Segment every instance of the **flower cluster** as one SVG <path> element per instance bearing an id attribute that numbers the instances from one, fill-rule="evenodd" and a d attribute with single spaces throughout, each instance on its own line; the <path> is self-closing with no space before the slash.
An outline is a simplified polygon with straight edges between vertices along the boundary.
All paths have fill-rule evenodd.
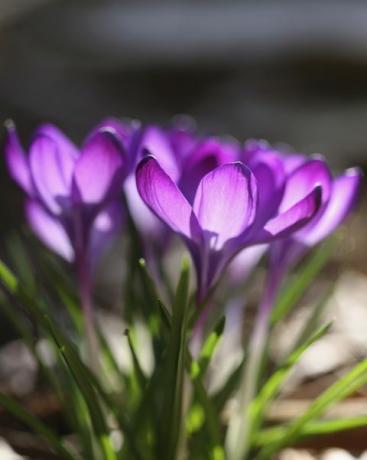
<path id="1" fill-rule="evenodd" d="M 179 125 L 166 129 L 153 125 L 142 127 L 132 123 L 123 123 L 115 119 L 106 119 L 92 131 L 79 149 L 53 125 L 42 125 L 34 134 L 27 156 L 20 144 L 13 124 L 9 123 L 6 145 L 6 157 L 10 174 L 27 194 L 26 212 L 30 225 L 45 244 L 65 258 L 90 270 L 99 254 L 111 237 L 119 230 L 126 211 L 122 203 L 127 203 L 131 215 L 144 239 L 151 240 L 162 238 L 165 233 L 160 221 L 182 238 L 191 255 L 196 269 L 198 299 L 203 300 L 218 280 L 228 264 L 239 252 L 246 258 L 246 247 L 262 245 L 261 251 L 268 249 L 272 266 L 285 269 L 295 263 L 307 248 L 314 245 L 327 236 L 342 222 L 354 204 L 360 179 L 360 172 L 356 168 L 348 170 L 334 179 L 323 157 L 281 152 L 262 141 L 249 141 L 243 145 L 213 137 L 201 137 L 192 130 Z"/>
<path id="2" fill-rule="evenodd" d="M 131 380 L 138 389 L 131 405 L 128 400 L 121 406 L 125 444 L 120 451 L 125 458 L 146 458 L 146 454 L 133 457 L 129 454 L 145 446 L 148 453 L 152 448 L 166 459 L 176 458 L 175 453 L 180 445 L 184 373 L 187 365 L 192 382 L 192 407 L 202 407 L 208 420 L 215 418 L 214 433 L 219 429 L 222 409 L 215 410 L 202 379 L 224 327 L 223 317 L 205 342 L 207 315 L 212 306 L 211 295 L 227 268 L 242 283 L 265 252 L 268 257 L 268 271 L 263 294 L 246 348 L 246 361 L 226 380 L 233 385 L 232 376 L 236 379 L 237 404 L 230 417 L 223 442 L 220 435 L 205 433 L 197 448 L 206 452 L 200 458 L 224 458 L 240 460 L 252 455 L 253 431 L 262 424 L 267 405 L 278 391 L 277 384 L 288 375 L 286 369 L 264 394 L 258 393 L 262 365 L 265 361 L 271 310 L 284 277 L 307 251 L 329 235 L 342 223 L 354 206 L 362 176 L 358 168 L 348 169 L 335 178 L 321 155 L 308 156 L 275 148 L 263 141 L 248 141 L 242 145 L 233 140 L 199 135 L 188 126 L 177 124 L 167 129 L 109 118 L 103 121 L 88 134 L 81 147 L 77 148 L 58 128 L 50 124 L 39 126 L 26 152 L 21 145 L 13 123 L 8 123 L 5 152 L 9 173 L 26 194 L 26 216 L 31 227 L 45 245 L 74 265 L 84 317 L 85 339 L 88 365 L 96 381 L 103 375 L 104 354 L 99 352 L 99 338 L 96 332 L 92 296 L 94 268 L 102 252 L 127 221 L 133 230 L 133 252 L 135 257 L 135 243 L 141 243 L 139 250 L 145 251 L 150 273 L 144 272 L 135 280 L 133 268 L 126 278 L 131 284 L 131 311 L 156 302 L 157 290 L 150 276 L 154 268 L 162 268 L 159 258 L 167 251 L 169 234 L 178 234 L 190 253 L 196 273 L 196 296 L 190 296 L 189 270 L 183 267 L 171 310 L 162 304 L 159 312 L 148 317 L 155 365 L 151 379 L 142 371 L 133 343 L 127 334 L 134 369 Z M 81 419 L 81 439 L 86 436 L 86 458 L 90 458 L 91 439 L 85 426 L 96 425 L 96 444 L 101 443 L 96 458 L 117 458 L 109 444 L 108 423 L 100 425 L 105 410 L 98 411 L 100 385 L 92 384 L 90 392 L 87 368 L 80 366 L 77 352 L 72 359 L 64 359 L 81 390 L 76 394 L 86 399 L 87 419 Z M 283 438 L 264 449 L 264 459 L 287 443 L 296 421 Z M 45 321 L 47 333 L 58 347 L 68 339 Z M 103 390 L 101 401 L 113 407 L 113 419 L 120 423 L 114 397 L 110 398 Z M 32 304 L 31 312 L 37 311 L 36 319 L 43 318 L 43 310 Z M 159 419 L 167 420 L 168 433 L 155 423 Z M 147 408 L 147 424 L 137 421 Z M 114 358 L 112 353 L 107 353 L 110 368 Z M 149 387 L 149 398 L 140 398 Z M 164 270 L 157 270 L 157 275 L 164 279 Z M 312 336 L 300 353 L 312 343 Z M 353 379 L 361 375 L 352 370 Z M 87 398 L 95 398 L 96 407 Z M 10 282 L 11 294 L 16 283 Z M 194 303 L 200 308 L 190 311 Z M 366 361 L 360 369 L 366 372 Z"/>

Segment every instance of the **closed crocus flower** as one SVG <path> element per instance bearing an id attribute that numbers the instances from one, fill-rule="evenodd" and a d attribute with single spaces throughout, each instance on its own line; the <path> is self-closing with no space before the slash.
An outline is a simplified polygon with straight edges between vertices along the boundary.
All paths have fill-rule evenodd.
<path id="1" fill-rule="evenodd" d="M 100 222 L 109 221 L 109 225 L 105 224 L 102 230 L 109 234 L 121 220 L 121 212 L 117 205 L 120 195 L 121 185 L 128 172 L 129 162 L 128 153 L 113 127 L 94 130 L 87 138 L 80 150 L 56 127 L 48 124 L 39 127 L 33 138 L 27 155 L 20 144 L 14 125 L 9 122 L 5 150 L 9 172 L 14 179 L 27 194 L 28 200 L 26 207 L 30 224 L 42 241 L 60 255 L 71 262 L 78 262 L 79 258 L 88 259 L 95 258 L 95 254 L 89 254 L 89 242 L 95 239 L 94 232 L 101 236 Z M 45 229 L 52 227 L 54 232 L 49 232 Z"/>
<path id="2" fill-rule="evenodd" d="M 99 127 L 93 130 L 79 150 L 56 126 L 48 124 L 39 127 L 32 139 L 28 154 L 24 151 L 18 139 L 14 125 L 10 122 L 7 126 L 8 132 L 5 147 L 7 163 L 10 174 L 27 195 L 26 212 L 30 225 L 41 240 L 50 248 L 76 266 L 79 283 L 82 305 L 85 311 L 87 332 L 90 343 L 90 355 L 95 354 L 95 342 L 91 306 L 91 272 L 96 259 L 111 237 L 120 227 L 122 219 L 122 209 L 120 199 L 123 180 L 128 175 L 131 164 L 128 150 L 115 126 Z"/>
<path id="3" fill-rule="evenodd" d="M 279 211 L 279 204 L 283 195 L 278 188 L 279 177 L 282 173 L 281 164 L 271 165 L 264 164 L 263 170 L 257 170 L 257 175 L 241 162 L 226 163 L 212 170 L 202 178 L 196 188 L 192 205 L 180 188 L 165 171 L 157 159 L 152 156 L 148 156 L 139 163 L 136 175 L 137 187 L 141 197 L 154 213 L 184 240 L 192 256 L 197 271 L 199 300 L 203 300 L 211 287 L 215 284 L 227 264 L 241 249 L 253 245 L 271 242 L 278 238 L 285 237 L 304 226 L 316 213 L 320 204 L 321 186 L 299 187 L 293 198 L 289 197 Z M 300 174 L 299 183 L 302 184 L 308 180 Z"/>

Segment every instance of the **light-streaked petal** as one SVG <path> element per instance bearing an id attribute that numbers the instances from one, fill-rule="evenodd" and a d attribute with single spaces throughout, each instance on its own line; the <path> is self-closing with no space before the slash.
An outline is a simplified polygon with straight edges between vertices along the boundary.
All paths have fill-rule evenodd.
<path id="1" fill-rule="evenodd" d="M 122 144 L 117 138 L 114 133 L 108 130 L 100 130 L 93 136 L 89 136 L 83 147 L 76 163 L 73 181 L 73 199 L 77 202 L 79 201 L 85 204 L 94 205 L 100 204 L 107 198 L 119 192 L 122 186 L 126 165 L 126 155 L 125 150 Z"/>
<path id="2" fill-rule="evenodd" d="M 249 163 L 249 167 L 253 173 L 258 183 L 258 209 L 256 217 L 256 224 L 259 228 L 277 213 L 280 204 L 283 197 L 283 195 L 286 177 L 283 162 L 279 155 L 271 152 L 264 152 L 260 151 L 257 155 L 254 155 Z"/>
<path id="3" fill-rule="evenodd" d="M 306 245 L 311 246 L 316 244 L 329 235 L 342 223 L 352 209 L 355 203 L 359 188 L 361 179 L 361 171 L 357 168 L 353 168 L 338 177 L 333 181 L 331 195 L 325 209 L 315 225 L 310 224 L 295 234 L 296 239 Z"/>
<path id="4" fill-rule="evenodd" d="M 148 240 L 155 240 L 159 241 L 162 235 L 166 233 L 161 229 L 165 228 L 161 221 L 147 206 L 143 201 L 137 189 L 135 176 L 131 175 L 126 180 L 124 184 L 124 193 L 128 204 L 129 212 L 140 233 Z"/>
<path id="5" fill-rule="evenodd" d="M 280 238 L 285 238 L 291 235 L 309 222 L 315 215 L 319 209 L 322 198 L 321 197 L 321 187 L 318 186 L 307 196 L 294 205 L 289 209 L 267 222 L 263 231 L 253 236 L 252 243 L 260 242 L 265 243 Z"/>
<path id="6" fill-rule="evenodd" d="M 140 147 L 142 155 L 145 155 L 145 151 L 155 157 L 165 172 L 170 176 L 173 181 L 177 182 L 180 175 L 178 160 L 171 144 L 169 136 L 164 130 L 156 126 L 152 125 L 145 129 L 141 139 L 141 143 Z"/>
<path id="7" fill-rule="evenodd" d="M 287 180 L 283 197 L 280 207 L 280 212 L 282 213 L 289 209 L 312 192 L 318 185 L 322 190 L 322 205 L 324 205 L 329 199 L 331 191 L 332 177 L 329 169 L 325 162 L 319 159 L 314 159 L 303 164 L 294 170 L 289 176 Z"/>
<path id="8" fill-rule="evenodd" d="M 206 175 L 201 181 L 197 190 L 193 207 L 194 211 L 203 230 L 210 239 L 210 245 L 217 249 L 221 248 L 226 241 L 236 236 L 245 231 L 248 226 L 253 222 L 256 210 L 257 198 L 257 194 L 256 179 L 248 168 L 243 163 L 237 162 L 220 166 Z"/>
<path id="9" fill-rule="evenodd" d="M 223 164 L 233 162 L 237 160 L 237 151 L 235 146 L 231 144 L 223 142 L 215 138 L 209 138 L 204 140 L 203 140 L 195 146 L 185 160 L 182 167 L 182 175 L 180 181 L 180 188 L 191 204 L 194 200 L 195 194 L 201 179 L 209 172 Z"/>
<path id="10" fill-rule="evenodd" d="M 67 234 L 64 228 L 58 219 L 47 212 L 40 204 L 33 200 L 29 200 L 26 205 L 26 215 L 29 223 L 34 232 L 43 243 L 51 250 L 70 262 L 74 261 L 74 251 Z"/>
<path id="11" fill-rule="evenodd" d="M 55 214 L 60 214 L 64 208 L 68 206 L 75 160 L 74 154 L 70 149 L 62 150 L 57 142 L 47 135 L 39 134 L 35 138 L 31 146 L 29 161 L 34 185 L 40 198 L 49 210 Z"/>
<path id="12" fill-rule="evenodd" d="M 34 195 L 34 191 L 29 168 L 28 160 L 23 148 L 20 143 L 14 124 L 10 121 L 6 123 L 7 135 L 5 141 L 5 153 L 8 169 L 11 176 L 24 191 L 30 195 Z"/>
<path id="13" fill-rule="evenodd" d="M 164 222 L 174 231 L 189 239 L 194 239 L 198 236 L 200 232 L 198 223 L 190 205 L 177 186 L 166 172 L 162 168 L 156 159 L 151 156 L 148 156 L 139 163 L 136 173 L 137 189 L 142 199 L 149 208 Z"/>

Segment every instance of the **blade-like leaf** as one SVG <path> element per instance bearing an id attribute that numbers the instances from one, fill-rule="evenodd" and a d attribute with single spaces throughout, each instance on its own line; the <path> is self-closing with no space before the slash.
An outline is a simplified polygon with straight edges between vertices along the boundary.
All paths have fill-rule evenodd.
<path id="1" fill-rule="evenodd" d="M 289 356 L 281 366 L 273 374 L 262 387 L 260 392 L 251 405 L 250 411 L 251 425 L 251 430 L 252 434 L 258 432 L 262 420 L 266 409 L 272 400 L 277 396 L 282 384 L 295 364 L 297 363 L 305 351 L 314 343 L 326 334 L 329 330 L 331 326 L 331 322 L 321 327 Z"/>
<path id="2" fill-rule="evenodd" d="M 309 260 L 303 264 L 301 268 L 295 276 L 291 278 L 287 286 L 282 291 L 272 312 L 271 319 L 272 324 L 276 324 L 287 315 L 292 308 L 296 305 L 307 288 L 325 265 L 330 255 L 332 245 L 329 240 L 317 249 Z"/>
<path id="3" fill-rule="evenodd" d="M 224 330 L 225 324 L 225 317 L 222 317 L 217 324 L 214 329 L 209 335 L 205 341 L 197 360 L 193 360 L 191 364 L 191 368 L 190 375 L 192 379 L 198 378 L 202 378 L 205 374 L 208 367 L 211 359 L 220 340 Z"/>
<path id="4" fill-rule="evenodd" d="M 359 363 L 355 367 L 326 390 L 317 398 L 311 403 L 307 411 L 294 421 L 290 423 L 281 440 L 265 447 L 259 454 L 259 460 L 268 459 L 281 448 L 292 444 L 301 436 L 304 428 L 309 422 L 318 418 L 333 404 L 347 397 L 362 386 L 367 383 L 367 359 Z"/>
<path id="5" fill-rule="evenodd" d="M 183 265 L 180 279 L 178 285 L 173 306 L 171 334 L 167 349 L 168 351 L 166 359 L 165 379 L 163 386 L 165 395 L 164 396 L 161 419 L 166 421 L 159 430 L 159 437 L 158 448 L 162 459 L 169 460 L 176 458 L 176 453 L 181 433 L 183 393 L 183 386 L 186 352 L 186 342 L 189 308 L 189 267 L 186 261 Z"/>
<path id="6" fill-rule="evenodd" d="M 357 416 L 355 417 L 350 417 L 341 419 L 323 420 L 309 422 L 302 430 L 299 439 L 303 439 L 309 437 L 331 434 L 339 432 L 367 426 L 367 416 Z M 261 431 L 254 436 L 254 445 L 259 446 L 265 446 L 272 443 L 279 442 L 286 434 L 287 427 L 280 426 Z"/>

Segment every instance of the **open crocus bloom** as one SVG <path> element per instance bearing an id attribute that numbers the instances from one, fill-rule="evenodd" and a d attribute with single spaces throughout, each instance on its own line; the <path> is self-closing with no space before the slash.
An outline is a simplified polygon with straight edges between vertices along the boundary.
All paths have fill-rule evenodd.
<path id="1" fill-rule="evenodd" d="M 192 205 L 177 185 L 153 156 L 149 155 L 140 162 L 136 173 L 137 187 L 142 199 L 158 217 L 183 238 L 192 256 L 197 271 L 199 300 L 203 300 L 209 289 L 213 286 L 228 263 L 241 249 L 253 245 L 270 242 L 278 238 L 286 237 L 309 222 L 318 210 L 320 204 L 322 184 L 314 184 L 307 180 L 309 171 L 305 169 L 304 177 L 300 171 L 299 186 L 293 197 L 288 196 L 279 209 L 283 187 L 278 177 L 282 175 L 282 170 L 276 165 L 265 163 L 253 172 L 241 162 L 228 163 L 220 166 L 207 173 L 199 182 Z"/>
<path id="2" fill-rule="evenodd" d="M 20 144 L 13 124 L 8 124 L 8 132 L 5 149 L 8 168 L 13 178 L 28 195 L 26 213 L 31 226 L 40 239 L 49 247 L 67 260 L 79 262 L 82 258 L 84 263 L 91 266 L 108 239 L 121 225 L 121 206 L 117 203 L 120 197 L 122 181 L 128 173 L 130 160 L 126 149 L 113 126 L 96 129 L 88 136 L 80 150 L 56 127 L 48 124 L 40 127 L 35 133 L 27 156 Z"/>
<path id="3" fill-rule="evenodd" d="M 142 131 L 139 139 L 137 151 L 137 162 L 149 154 L 153 154 L 169 177 L 178 185 L 189 202 L 193 202 L 195 191 L 202 177 L 208 172 L 222 164 L 234 161 L 238 158 L 239 149 L 237 145 L 212 137 L 201 137 L 192 131 L 179 125 L 166 129 L 161 128 L 155 125 L 148 125 Z M 160 240 L 165 243 L 167 235 L 159 221 L 143 202 L 136 188 L 135 176 L 130 176 L 126 182 L 125 190 L 131 214 L 140 231 L 145 235 L 146 239 L 153 239 L 158 244 Z"/>
<path id="4" fill-rule="evenodd" d="M 326 164 L 319 155 L 312 160 L 308 160 L 306 156 L 298 154 L 286 154 L 276 150 L 263 141 L 250 141 L 245 145 L 244 158 L 250 164 L 261 162 L 265 158 L 275 158 L 282 163 L 285 174 L 285 190 L 281 207 L 288 206 L 289 199 L 293 199 L 301 184 L 299 178 L 303 170 L 308 169 L 310 181 L 321 183 L 323 189 L 321 206 L 317 213 L 311 221 L 301 229 L 291 234 L 288 238 L 274 242 L 271 246 L 271 262 L 278 271 L 283 270 L 296 263 L 301 256 L 309 249 L 327 237 L 342 223 L 353 208 L 356 201 L 361 178 L 361 171 L 357 168 L 351 168 L 334 178 Z M 309 183 L 302 186 L 308 188 Z"/>

